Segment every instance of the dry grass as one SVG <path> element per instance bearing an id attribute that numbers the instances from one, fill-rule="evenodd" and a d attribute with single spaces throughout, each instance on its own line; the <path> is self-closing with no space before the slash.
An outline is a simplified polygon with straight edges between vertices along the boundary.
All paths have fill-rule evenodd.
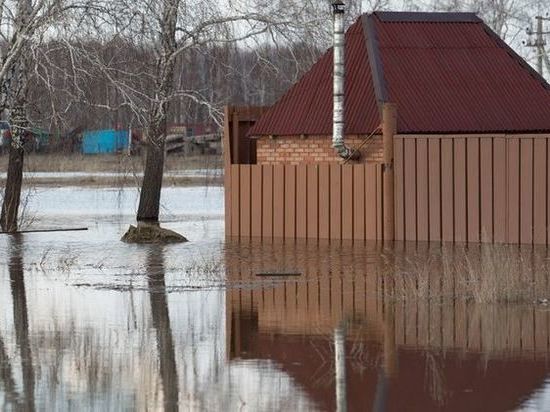
<path id="1" fill-rule="evenodd" d="M 24 182 L 25 187 L 60 185 L 100 186 L 119 187 L 140 185 L 144 166 L 145 158 L 140 156 L 129 156 L 124 154 L 114 155 L 86 155 L 76 154 L 70 155 L 48 154 L 28 154 L 25 159 L 25 172 L 42 172 L 65 173 L 75 172 L 92 173 L 116 173 L 116 176 L 102 176 L 98 175 L 61 177 L 56 176 L 35 178 L 25 177 Z M 222 168 L 222 156 L 210 155 L 188 157 L 177 155 L 171 155 L 166 158 L 165 171 L 172 172 L 201 169 L 213 171 L 205 176 L 194 176 L 166 175 L 164 181 L 165 186 L 176 185 L 218 185 L 222 183 L 222 175 L 217 170 Z M 8 155 L 0 156 L 0 171 L 7 170 Z M 5 179 L 0 178 L 0 184 L 4 183 Z"/>
<path id="2" fill-rule="evenodd" d="M 542 267 L 536 267 L 531 263 L 535 256 L 524 256 L 519 248 L 506 245 L 486 245 L 481 247 L 478 256 L 473 256 L 462 249 L 459 258 L 454 262 L 457 274 L 464 274 L 464 287 L 470 297 L 477 303 L 496 302 L 518 302 L 533 301 L 548 295 L 546 272 L 541 272 Z"/>
<path id="3" fill-rule="evenodd" d="M 129 156 L 125 154 L 88 155 L 76 154 L 65 155 L 57 154 L 28 154 L 25 158 L 25 170 L 33 172 L 126 172 L 130 173 L 135 172 L 142 172 L 145 160 L 145 156 Z M 195 156 L 189 157 L 178 155 L 169 155 L 166 159 L 165 170 L 172 171 L 195 169 L 216 169 L 222 167 L 222 156 L 214 155 Z M 7 170 L 8 155 L 2 155 L 0 158 L 0 170 Z"/>
<path id="4" fill-rule="evenodd" d="M 386 251 L 383 267 L 384 274 L 392 280 L 386 290 L 386 295 L 394 299 L 466 299 L 480 304 L 495 303 L 550 303 L 545 300 L 550 299 L 549 272 L 550 265 L 546 248 L 529 248 L 510 245 L 450 245 L 411 250 L 397 255 Z"/>

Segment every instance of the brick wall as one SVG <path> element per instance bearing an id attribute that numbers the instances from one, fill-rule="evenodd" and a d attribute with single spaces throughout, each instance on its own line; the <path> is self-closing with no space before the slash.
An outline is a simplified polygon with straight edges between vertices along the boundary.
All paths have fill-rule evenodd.
<path id="1" fill-rule="evenodd" d="M 313 163 L 341 162 L 342 160 L 336 153 L 332 145 L 332 141 L 330 136 L 309 136 L 305 137 L 295 136 L 273 138 L 265 137 L 258 138 L 257 143 L 257 164 L 274 164 L 283 163 L 290 164 Z M 383 149 L 382 144 L 382 137 L 377 135 L 360 149 L 361 154 L 361 158 L 357 163 L 371 162 L 382 162 Z M 358 148 L 367 136 L 346 136 L 346 144 L 351 148 Z"/>

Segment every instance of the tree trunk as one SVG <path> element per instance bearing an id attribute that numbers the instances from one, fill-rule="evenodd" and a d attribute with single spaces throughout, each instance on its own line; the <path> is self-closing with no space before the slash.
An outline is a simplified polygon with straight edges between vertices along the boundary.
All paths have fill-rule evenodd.
<path id="1" fill-rule="evenodd" d="M 175 53 L 177 49 L 176 34 L 176 25 L 178 14 L 179 0 L 169 0 L 164 3 L 161 26 L 160 40 L 162 45 L 157 62 L 157 79 L 156 83 L 157 95 L 150 109 L 146 162 L 137 216 L 137 221 L 158 222 L 159 218 L 160 201 L 164 164 L 167 114 L 169 110 L 170 97 L 173 91 L 174 85 Z"/>
<path id="2" fill-rule="evenodd" d="M 15 233 L 18 229 L 18 213 L 20 202 L 22 184 L 24 155 L 23 140 L 24 135 L 23 128 L 27 127 L 24 109 L 19 106 L 13 110 L 12 123 L 15 127 L 12 128 L 12 139 L 10 147 L 7 178 L 0 218 L 0 226 L 4 232 Z"/>
<path id="3" fill-rule="evenodd" d="M 13 233 L 17 231 L 18 227 L 18 212 L 20 201 L 22 183 L 23 169 L 24 151 L 22 148 L 14 147 L 12 144 L 9 151 L 9 158 L 7 178 L 0 220 L 0 224 L 3 231 Z"/>
<path id="4" fill-rule="evenodd" d="M 165 132 L 165 128 L 160 125 L 152 125 L 149 130 L 149 134 L 146 155 L 146 161 L 144 173 L 144 177 L 140 194 L 140 198 L 137 216 L 137 221 L 158 222 L 159 217 L 160 199 L 162 186 L 165 151 Z"/>
<path id="5" fill-rule="evenodd" d="M 0 226 L 3 232 L 15 233 L 18 229 L 18 214 L 21 195 L 24 153 L 24 139 L 28 129 L 28 122 L 26 114 L 26 100 L 28 88 L 30 52 L 19 56 L 11 66 L 8 77 L 3 79 L 0 85 L 0 102 L 2 111 L 7 109 L 10 115 L 11 142 L 9 156 L 8 170 L 3 202 L 0 217 Z M 15 36 L 28 36 L 32 33 L 22 34 L 28 26 L 33 10 L 32 0 L 18 0 L 16 17 L 15 22 L 16 32 Z"/>

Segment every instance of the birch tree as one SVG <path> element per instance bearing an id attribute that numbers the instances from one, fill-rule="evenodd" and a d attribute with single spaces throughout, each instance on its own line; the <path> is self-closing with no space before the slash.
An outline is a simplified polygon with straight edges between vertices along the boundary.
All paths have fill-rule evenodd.
<path id="1" fill-rule="evenodd" d="M 150 50 L 155 61 L 145 61 L 141 67 L 115 67 L 93 51 L 73 48 L 72 53 L 78 57 L 88 69 L 79 71 L 79 75 L 93 77 L 93 70 L 108 80 L 110 86 L 117 91 L 118 107 L 127 107 L 138 124 L 144 127 L 146 138 L 146 159 L 136 219 L 141 222 L 158 222 L 165 153 L 166 127 L 171 107 L 176 100 L 186 100 L 204 109 L 215 119 L 220 120 L 221 107 L 211 99 L 215 93 L 203 93 L 197 89 L 180 87 L 180 73 L 176 77 L 175 68 L 183 55 L 196 56 L 208 49 L 230 45 L 254 46 L 260 42 L 287 42 L 291 38 L 304 38 L 304 33 L 318 29 L 318 17 L 305 12 L 313 2 L 298 3 L 285 0 L 274 1 L 258 0 L 254 1 L 236 0 L 227 0 L 196 2 L 184 0 L 105 0 L 96 2 L 96 8 L 104 8 L 106 17 L 110 22 L 111 32 L 106 31 L 104 35 L 132 45 L 137 49 Z M 181 70 L 189 72 L 199 69 L 197 60 L 190 60 Z M 107 102 L 102 103 L 96 102 L 96 106 L 103 105 L 106 110 L 117 109 Z M 208 77 L 203 68 L 197 77 L 203 81 Z M 75 82 L 75 87 L 79 87 L 87 81 Z"/>
<path id="2" fill-rule="evenodd" d="M 23 141 L 27 127 L 26 114 L 26 98 L 30 63 L 27 49 L 31 47 L 30 42 L 37 28 L 32 22 L 37 16 L 30 0 L 18 0 L 15 5 L 15 9 L 10 8 L 3 1 L 0 18 L 0 27 L 5 26 L 4 20 L 9 20 L 8 29 L 13 24 L 13 33 L 10 37 L 5 30 L 2 35 L 3 40 L 8 42 L 8 47 L 1 57 L 0 78 L 0 110 L 11 123 L 11 143 L 9 151 L 9 160 L 6 184 L 0 219 L 0 225 L 5 232 L 15 232 L 17 228 L 17 217 L 20 200 L 24 156 Z"/>
<path id="3" fill-rule="evenodd" d="M 159 47 L 156 64 L 155 83 L 156 92 L 149 109 L 149 122 L 147 135 L 148 141 L 143 183 L 140 195 L 137 221 L 158 221 L 164 164 L 166 128 L 167 116 L 174 80 L 174 70 L 178 46 L 176 37 L 178 16 L 180 0 L 163 0 L 160 6 L 161 12 L 159 23 L 160 28 L 159 37 Z"/>
<path id="4" fill-rule="evenodd" d="M 35 58 L 35 52 L 50 27 L 60 19 L 71 8 L 84 6 L 65 0 L 0 0 L 0 40 L 6 45 L 0 49 L 0 112 L 3 118 L 9 122 L 11 131 L 8 170 L 0 217 L 0 226 L 4 232 L 16 232 L 18 225 L 17 219 L 21 193 L 25 140 L 29 134 L 28 101 L 30 79 L 33 74 L 36 62 Z"/>

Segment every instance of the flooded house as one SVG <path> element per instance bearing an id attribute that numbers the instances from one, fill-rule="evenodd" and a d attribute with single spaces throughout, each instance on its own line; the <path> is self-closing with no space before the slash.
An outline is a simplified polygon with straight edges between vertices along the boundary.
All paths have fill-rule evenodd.
<path id="1" fill-rule="evenodd" d="M 298 82 L 272 106 L 267 108 L 226 107 L 224 138 L 225 156 L 225 197 L 226 234 L 232 237 L 432 241 L 549 244 L 550 188 L 550 85 L 478 17 L 470 13 L 436 13 L 376 12 L 359 17 L 343 35 L 343 10 L 337 1 L 334 6 L 335 46 L 327 51 Z"/>

